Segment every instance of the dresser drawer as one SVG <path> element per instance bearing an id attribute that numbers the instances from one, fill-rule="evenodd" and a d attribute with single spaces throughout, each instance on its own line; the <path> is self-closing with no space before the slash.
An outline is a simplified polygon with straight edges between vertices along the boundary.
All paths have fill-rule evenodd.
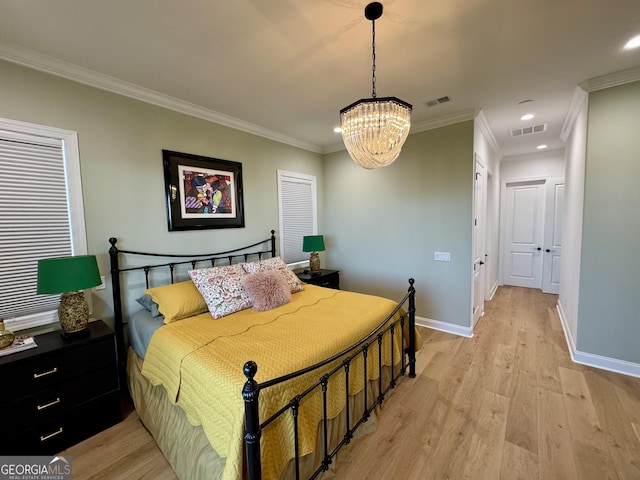
<path id="1" fill-rule="evenodd" d="M 22 419 L 22 430 L 12 431 L 6 428 L 0 438 L 0 450 L 3 455 L 53 455 L 86 438 L 107 428 L 120 420 L 120 413 L 119 392 L 115 391 L 79 405 L 70 410 L 41 423 L 34 424 L 28 417 Z"/>
<path id="2" fill-rule="evenodd" d="M 297 274 L 298 278 L 305 283 L 328 288 L 338 289 L 340 288 L 339 270 L 320 269 L 316 274 L 311 274 L 311 272 L 305 271 Z"/>
<path id="3" fill-rule="evenodd" d="M 10 416 L 5 417 L 4 429 L 24 428 L 24 419 L 29 419 L 30 423 L 44 422 L 69 410 L 75 406 L 110 392 L 118 389 L 118 379 L 116 367 L 112 364 L 95 371 L 74 378 L 3 405 L 4 412 L 13 412 Z"/>
<path id="4" fill-rule="evenodd" d="M 84 439 L 121 421 L 119 382 L 114 333 L 102 320 L 89 323 L 88 330 L 84 335 L 66 339 L 56 331 L 34 336 L 37 347 L 0 358 L 0 376 L 7 386 L 0 396 L 0 408 L 5 414 L 0 435 L 0 455 L 42 455 L 55 454 Z"/>
<path id="5" fill-rule="evenodd" d="M 49 355 L 44 355 L 6 366 L 0 370 L 2 376 L 10 387 L 3 397 L 3 402 L 23 397 L 33 392 L 59 384 L 74 377 L 93 371 L 102 367 L 114 364 L 115 346 L 113 337 L 106 337 L 105 339 L 73 348 L 68 348 Z"/>
<path id="6" fill-rule="evenodd" d="M 339 289 L 339 273 L 335 272 L 324 276 L 313 284 L 324 287 L 329 288 Z"/>

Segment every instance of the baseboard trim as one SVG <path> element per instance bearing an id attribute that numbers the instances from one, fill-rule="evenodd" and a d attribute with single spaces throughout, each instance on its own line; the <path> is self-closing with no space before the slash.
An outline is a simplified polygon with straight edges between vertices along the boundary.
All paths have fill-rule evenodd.
<path id="1" fill-rule="evenodd" d="M 471 328 L 440 321 L 430 319 L 416 316 L 416 325 L 419 326 L 436 330 L 452 334 L 469 338 L 473 338 L 473 332 Z"/>
<path id="2" fill-rule="evenodd" d="M 488 301 L 491 301 L 496 293 L 499 286 L 499 282 L 495 282 L 490 291 L 489 297 Z"/>
<path id="3" fill-rule="evenodd" d="M 560 303 L 556 305 L 565 336 L 572 361 L 583 365 L 613 372 L 640 378 L 640 364 L 638 364 L 622 360 L 584 352 L 577 350 L 575 342 L 568 327 L 566 316 Z"/>

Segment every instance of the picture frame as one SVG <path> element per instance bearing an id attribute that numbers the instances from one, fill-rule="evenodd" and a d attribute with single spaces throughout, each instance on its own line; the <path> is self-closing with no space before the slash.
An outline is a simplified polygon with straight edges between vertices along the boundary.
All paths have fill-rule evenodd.
<path id="1" fill-rule="evenodd" d="M 177 231 L 224 228 L 241 228 L 245 227 L 244 220 L 243 189 L 242 182 L 242 164 L 238 162 L 166 150 L 162 150 L 165 182 L 165 190 L 169 231 Z"/>

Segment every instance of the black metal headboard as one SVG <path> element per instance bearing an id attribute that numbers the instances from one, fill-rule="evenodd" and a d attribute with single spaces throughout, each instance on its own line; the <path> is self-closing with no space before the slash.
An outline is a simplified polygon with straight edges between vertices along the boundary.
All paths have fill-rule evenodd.
<path id="1" fill-rule="evenodd" d="M 121 285 L 121 274 L 125 272 L 144 271 L 146 288 L 150 287 L 150 272 L 155 269 L 168 269 L 170 274 L 170 283 L 174 283 L 174 271 L 176 266 L 183 265 L 190 265 L 192 269 L 205 262 L 210 266 L 235 263 L 242 261 L 247 262 L 269 256 L 275 258 L 276 252 L 275 231 L 271 229 L 271 236 L 253 244 L 220 252 L 200 254 L 172 254 L 156 253 L 122 250 L 117 247 L 117 241 L 115 237 L 109 238 L 110 247 L 109 252 L 114 314 L 114 324 L 121 388 L 126 389 L 126 357 L 122 298 Z M 159 263 L 120 267 L 120 254 L 148 257 L 162 257 L 162 263 Z"/>

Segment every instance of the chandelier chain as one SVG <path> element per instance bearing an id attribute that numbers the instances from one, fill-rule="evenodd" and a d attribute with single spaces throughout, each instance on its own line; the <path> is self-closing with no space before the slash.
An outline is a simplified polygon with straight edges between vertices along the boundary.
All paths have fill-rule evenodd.
<path id="1" fill-rule="evenodd" d="M 376 99 L 376 61 L 375 40 L 375 20 L 372 20 L 372 98 Z"/>
<path id="2" fill-rule="evenodd" d="M 350 156 L 356 164 L 366 169 L 370 169 L 388 166 L 396 160 L 409 133 L 411 124 L 410 116 L 412 108 L 410 104 L 395 97 L 376 98 L 376 43 L 375 20 L 381 17 L 383 9 L 381 2 L 371 2 L 365 8 L 365 19 L 372 21 L 372 35 L 371 39 L 372 51 L 372 98 L 362 99 L 340 110 L 341 127 L 344 144 Z"/>

